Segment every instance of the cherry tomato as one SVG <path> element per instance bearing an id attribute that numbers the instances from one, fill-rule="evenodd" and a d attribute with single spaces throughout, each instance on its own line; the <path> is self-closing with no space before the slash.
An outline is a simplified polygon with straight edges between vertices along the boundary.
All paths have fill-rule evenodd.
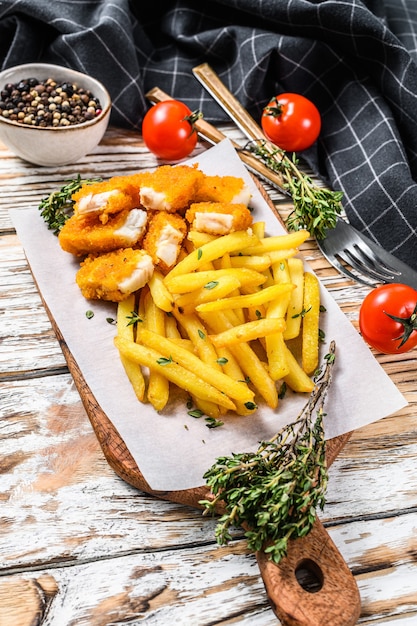
<path id="1" fill-rule="evenodd" d="M 285 151 L 296 152 L 304 150 L 312 145 L 318 138 L 321 128 L 321 116 L 316 106 L 308 99 L 300 94 L 284 93 L 273 98 L 264 109 L 261 118 L 261 126 L 267 138 Z"/>
<path id="2" fill-rule="evenodd" d="M 402 284 L 385 284 L 375 288 L 367 294 L 360 308 L 359 323 L 361 334 L 367 343 L 381 353 L 388 354 L 402 353 L 409 351 L 417 345 L 417 290 Z"/>
<path id="3" fill-rule="evenodd" d="M 186 104 L 175 100 L 167 100 L 158 103 L 151 108 L 145 115 L 142 124 L 142 133 L 143 139 L 148 149 L 158 157 L 165 160 L 174 161 L 184 158 L 192 152 L 196 145 L 198 137 L 197 132 L 194 127 L 194 122 L 202 115 L 198 112 L 192 112 Z"/>

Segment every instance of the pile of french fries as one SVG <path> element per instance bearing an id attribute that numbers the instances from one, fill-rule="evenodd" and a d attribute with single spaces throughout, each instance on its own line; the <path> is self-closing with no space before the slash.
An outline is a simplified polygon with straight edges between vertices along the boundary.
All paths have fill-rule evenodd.
<path id="1" fill-rule="evenodd" d="M 265 223 L 257 222 L 247 231 L 240 231 L 218 237 L 190 230 L 183 253 L 175 267 L 165 275 L 156 270 L 148 285 L 118 304 L 116 344 L 124 367 L 139 400 L 150 403 L 157 412 L 166 408 L 171 393 L 178 387 L 186 391 L 196 407 L 207 416 L 217 419 L 230 410 L 241 416 L 253 413 L 262 401 L 274 410 L 278 406 L 280 389 L 283 383 L 295 392 L 310 393 L 315 385 L 311 377 L 318 366 L 320 297 L 318 281 L 314 274 L 305 271 L 302 260 L 296 256 L 300 245 L 310 236 L 306 230 L 278 236 L 265 236 Z"/>

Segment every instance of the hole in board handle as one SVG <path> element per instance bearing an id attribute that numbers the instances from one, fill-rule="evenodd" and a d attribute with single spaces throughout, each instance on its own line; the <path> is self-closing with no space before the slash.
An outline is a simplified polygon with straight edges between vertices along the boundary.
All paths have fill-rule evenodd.
<path id="1" fill-rule="evenodd" d="M 324 578 L 323 573 L 317 563 L 310 559 L 303 559 L 297 566 L 295 570 L 295 576 L 300 586 L 306 591 L 310 593 L 316 593 L 322 589 L 324 582 Z"/>

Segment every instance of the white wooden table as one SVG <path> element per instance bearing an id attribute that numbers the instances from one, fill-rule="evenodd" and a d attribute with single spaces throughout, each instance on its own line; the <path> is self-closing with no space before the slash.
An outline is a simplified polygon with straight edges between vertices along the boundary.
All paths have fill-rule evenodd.
<path id="1" fill-rule="evenodd" d="M 271 626 L 278 623 L 267 599 L 255 557 L 248 552 L 242 532 L 226 547 L 219 547 L 214 540 L 215 520 L 203 518 L 200 511 L 151 497 L 130 487 L 109 468 L 84 410 L 30 272 L 8 214 L 9 208 L 36 206 L 43 197 L 77 174 L 107 177 L 157 165 L 136 133 L 111 128 L 96 151 L 74 166 L 43 168 L 23 163 L 0 144 L 0 273 L 1 279 L 0 430 L 0 626 L 96 626 L 130 624 L 205 626 L 216 624 L 237 624 L 248 626 Z M 417 351 L 394 357 L 376 356 L 410 404 L 398 413 L 357 431 L 331 468 L 327 504 L 321 518 L 358 582 L 363 608 L 358 624 L 408 626 L 417 625 Z M 357 327 L 358 307 L 368 289 L 342 279 L 323 259 L 312 242 L 304 245 L 304 254 L 351 321 Z M 267 190 L 284 215 L 289 208 L 283 197 L 271 189 Z"/>

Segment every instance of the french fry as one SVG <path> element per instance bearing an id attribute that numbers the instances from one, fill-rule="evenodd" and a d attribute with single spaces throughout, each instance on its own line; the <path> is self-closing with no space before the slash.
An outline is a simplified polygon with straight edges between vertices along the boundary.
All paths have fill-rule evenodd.
<path id="1" fill-rule="evenodd" d="M 192 353 L 168 339 L 150 331 L 140 328 L 140 340 L 142 345 L 153 349 L 166 358 L 175 357 L 175 362 L 191 372 L 198 372 L 199 378 L 215 387 L 220 391 L 225 393 L 229 397 L 244 402 L 249 402 L 253 401 L 254 395 L 253 391 L 243 381 L 239 382 L 231 378 L 215 367 L 206 363 Z"/>
<path id="2" fill-rule="evenodd" d="M 130 324 L 128 318 L 135 310 L 135 297 L 133 293 L 126 299 L 118 303 L 117 308 L 117 315 L 116 320 L 118 337 L 130 341 L 134 341 L 134 325 Z M 139 365 L 122 354 L 120 354 L 120 358 L 129 380 L 138 399 L 143 403 L 145 396 L 145 380 L 141 369 Z"/>
<path id="3" fill-rule="evenodd" d="M 195 353 L 195 347 L 193 342 L 189 339 L 182 338 L 181 334 L 178 327 L 177 322 L 174 316 L 167 316 L 165 322 L 166 337 L 170 339 L 174 342 L 177 342 L 185 348 L 187 348 L 190 352 Z M 192 396 L 193 401 L 197 408 L 202 411 L 202 413 L 215 419 L 220 418 L 220 407 L 213 402 L 208 401 Z M 238 411 L 240 408 L 239 403 L 235 403 Z"/>
<path id="4" fill-rule="evenodd" d="M 276 408 L 278 404 L 278 395 L 275 383 L 270 377 L 266 368 L 254 351 L 247 343 L 242 343 L 229 346 L 230 352 L 234 355 L 241 368 L 244 373 L 261 396 L 271 408 Z M 215 313 L 203 314 L 203 318 L 212 331 L 217 334 L 225 330 L 233 328 L 236 325 L 238 318 L 232 310 Z"/>
<path id="5" fill-rule="evenodd" d="M 174 316 L 176 317 L 177 321 L 184 330 L 195 346 L 195 350 L 201 360 L 215 367 L 220 371 L 221 367 L 217 362 L 217 353 L 214 346 L 208 337 L 208 332 L 204 325 L 203 321 L 195 314 L 185 314 L 181 313 L 177 310 L 174 310 Z"/>
<path id="6" fill-rule="evenodd" d="M 262 272 L 266 270 L 271 266 L 272 262 L 268 255 L 239 255 L 237 256 L 231 256 L 230 261 L 231 267 L 238 268 L 242 268 L 251 269 L 257 271 Z"/>
<path id="7" fill-rule="evenodd" d="M 293 284 L 281 284 L 271 286 L 251 294 L 237 296 L 235 297 L 223 298 L 216 301 L 210 302 L 196 306 L 196 310 L 200 313 L 204 313 L 244 307 L 254 307 L 268 302 L 293 289 Z"/>
<path id="8" fill-rule="evenodd" d="M 137 343 L 115 336 L 115 344 L 119 351 L 129 359 L 145 367 L 164 376 L 169 380 L 192 395 L 213 402 L 233 411 L 236 407 L 232 400 L 225 394 L 221 392 L 216 388 L 202 379 L 194 373 L 179 365 L 155 350 Z"/>
<path id="9" fill-rule="evenodd" d="M 288 307 L 286 317 L 286 329 L 284 332 L 284 339 L 286 340 L 294 338 L 299 334 L 301 327 L 303 305 L 304 289 L 304 268 L 302 260 L 298 258 L 288 258 L 288 264 L 291 280 L 291 281 L 295 287 L 292 293 Z"/>
<path id="10" fill-rule="evenodd" d="M 198 248 L 207 243 L 217 238 L 216 235 L 212 235 L 198 231 L 190 229 L 187 236 L 187 240 L 193 244 L 193 248 Z"/>
<path id="11" fill-rule="evenodd" d="M 265 343 L 268 362 L 268 368 L 270 377 L 275 381 L 285 377 L 290 373 L 290 369 L 287 358 L 287 351 L 283 336 L 283 332 L 278 332 L 265 338 Z M 284 326 L 286 325 L 282 317 L 277 319 L 282 319 Z"/>
<path id="12" fill-rule="evenodd" d="M 236 232 L 216 238 L 200 247 L 189 254 L 170 270 L 166 277 L 166 283 L 169 287 L 169 281 L 172 277 L 192 272 L 205 264 L 221 257 L 225 254 L 241 250 L 244 247 L 253 245 L 260 240 L 249 231 L 236 231 Z"/>
<path id="13" fill-rule="evenodd" d="M 253 245 L 242 249 L 241 251 L 243 255 L 261 255 L 266 254 L 272 251 L 281 250 L 285 250 L 293 248 L 298 248 L 311 234 L 305 230 L 300 230 L 290 233 L 281 235 L 266 237 L 259 240 L 259 243 Z"/>
<path id="14" fill-rule="evenodd" d="M 217 280 L 208 282 L 202 287 L 191 292 L 178 296 L 175 300 L 175 306 L 186 313 L 190 313 L 194 311 L 197 305 L 212 301 L 226 296 L 240 287 L 240 282 L 238 278 L 232 275 L 225 274 L 219 277 Z"/>
<path id="15" fill-rule="evenodd" d="M 149 374 L 147 397 L 150 402 L 156 411 L 161 411 L 166 405 L 169 399 L 169 382 L 162 371 L 151 370 Z M 165 314 L 155 303 L 152 297 L 152 292 L 150 291 L 144 301 L 145 309 L 145 326 L 150 330 L 162 336 L 165 334 Z M 137 329 L 137 342 L 139 338 L 139 326 Z"/>
<path id="16" fill-rule="evenodd" d="M 237 360 L 227 347 L 218 348 L 218 355 L 219 357 L 218 362 L 222 361 L 222 371 L 235 380 L 240 382 L 245 381 L 245 376 Z M 244 416 L 253 413 L 257 408 L 256 403 L 245 403 L 235 400 L 237 415 Z"/>
<path id="17" fill-rule="evenodd" d="M 317 369 L 319 358 L 319 328 L 320 298 L 319 283 L 317 277 L 310 272 L 306 272 L 304 279 L 304 301 L 303 305 L 304 313 L 302 325 L 302 368 L 307 374 L 311 374 Z"/>
<path id="18" fill-rule="evenodd" d="M 285 321 L 282 319 L 272 319 L 261 319 L 237 325 L 216 335 L 209 335 L 212 341 L 216 347 L 220 347 L 233 345 L 239 343 L 252 341 L 265 336 L 282 331 L 285 327 Z"/>
<path id="19" fill-rule="evenodd" d="M 287 346 L 286 348 L 286 357 L 289 368 L 289 372 L 283 379 L 288 386 L 294 391 L 297 392 L 309 393 L 314 389 L 314 384 L 312 380 L 304 371 Z"/>
<path id="20" fill-rule="evenodd" d="M 259 222 L 254 222 L 252 225 L 252 230 L 255 235 L 260 239 L 264 238 L 265 236 L 265 229 L 266 225 L 264 221 L 257 221 Z"/>
<path id="21" fill-rule="evenodd" d="M 245 268 L 230 268 L 232 267 L 206 271 L 199 271 L 175 277 L 169 280 L 169 291 L 173 294 L 181 294 L 193 291 L 202 287 L 211 282 L 217 281 L 221 276 L 234 276 L 239 280 L 240 286 L 244 285 L 257 286 L 262 285 L 266 280 L 265 275 L 257 271 Z"/>
<path id="22" fill-rule="evenodd" d="M 157 307 L 166 312 L 171 312 L 173 308 L 173 300 L 172 295 L 165 285 L 164 280 L 164 276 L 158 271 L 155 269 L 151 278 L 148 283 L 151 294 L 154 301 Z"/>

